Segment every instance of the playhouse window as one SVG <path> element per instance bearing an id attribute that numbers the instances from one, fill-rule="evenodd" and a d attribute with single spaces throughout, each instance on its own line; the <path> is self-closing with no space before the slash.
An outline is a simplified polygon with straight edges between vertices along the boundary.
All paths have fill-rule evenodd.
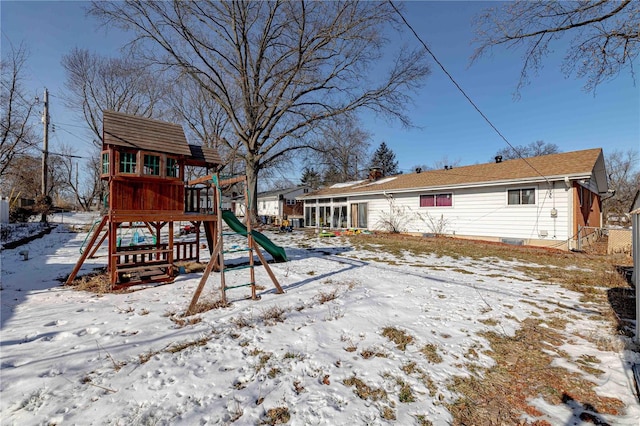
<path id="1" fill-rule="evenodd" d="M 508 205 L 530 205 L 535 204 L 535 188 L 523 188 L 521 189 L 508 190 Z"/>
<path id="2" fill-rule="evenodd" d="M 102 175 L 109 174 L 109 153 L 107 152 L 103 152 L 102 155 Z"/>
<path id="3" fill-rule="evenodd" d="M 177 160 L 174 158 L 167 157 L 166 164 L 166 176 L 169 177 L 178 178 L 179 176 L 179 168 Z"/>
<path id="4" fill-rule="evenodd" d="M 160 157 L 156 155 L 144 154 L 144 166 L 143 170 L 145 175 L 149 175 L 160 176 Z"/>
<path id="5" fill-rule="evenodd" d="M 420 195 L 420 207 L 452 207 L 452 193 L 442 193 L 439 194 Z"/>
<path id="6" fill-rule="evenodd" d="M 119 172 L 122 173 L 129 173 L 133 174 L 136 173 L 136 153 L 128 153 L 124 152 L 120 153 Z"/>

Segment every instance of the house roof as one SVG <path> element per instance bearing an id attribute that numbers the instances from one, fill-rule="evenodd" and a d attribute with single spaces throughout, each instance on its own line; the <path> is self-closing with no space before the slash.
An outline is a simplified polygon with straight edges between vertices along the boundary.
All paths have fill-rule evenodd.
<path id="1" fill-rule="evenodd" d="M 182 127 L 176 124 L 112 111 L 103 111 L 103 141 L 105 145 L 112 145 L 126 147 L 141 150 L 172 154 L 184 157 L 195 165 L 215 165 L 222 163 L 216 150 L 201 146 L 188 144 Z"/>
<path id="2" fill-rule="evenodd" d="M 263 198 L 276 197 L 276 198 L 280 195 L 286 195 L 300 190 L 308 187 L 304 186 L 299 186 L 283 189 L 261 192 L 258 193 L 258 198 Z"/>
<path id="3" fill-rule="evenodd" d="M 523 159 L 506 160 L 499 163 L 494 162 L 467 166 L 454 167 L 447 169 L 432 170 L 386 177 L 373 181 L 367 180 L 333 185 L 305 195 L 299 198 L 309 198 L 342 195 L 352 195 L 393 191 L 400 192 L 414 190 L 477 186 L 505 183 L 512 183 L 563 179 L 567 177 L 571 179 L 580 179 L 589 178 L 597 171 L 604 168 L 602 149 L 596 148 L 586 150 L 540 156 Z M 596 177 L 600 179 L 601 172 Z"/>

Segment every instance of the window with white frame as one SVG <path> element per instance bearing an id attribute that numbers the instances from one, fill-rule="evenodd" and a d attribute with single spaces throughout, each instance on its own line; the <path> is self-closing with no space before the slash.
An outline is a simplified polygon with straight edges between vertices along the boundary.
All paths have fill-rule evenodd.
<path id="1" fill-rule="evenodd" d="M 531 205 L 535 204 L 535 188 L 522 188 L 516 189 L 508 190 L 508 205 Z"/>
<path id="2" fill-rule="evenodd" d="M 453 198 L 451 193 L 438 193 L 436 194 L 432 194 L 420 195 L 420 207 L 451 207 Z"/>
<path id="3" fill-rule="evenodd" d="M 351 203 L 351 226 L 358 228 L 367 228 L 367 224 L 368 222 L 367 218 L 368 208 L 367 203 Z"/>

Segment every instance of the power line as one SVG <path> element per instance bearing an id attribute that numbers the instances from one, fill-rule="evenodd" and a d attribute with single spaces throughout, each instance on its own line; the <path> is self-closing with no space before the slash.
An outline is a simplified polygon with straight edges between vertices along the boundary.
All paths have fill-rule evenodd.
<path id="1" fill-rule="evenodd" d="M 391 0 L 387 1 L 416 38 L 422 45 L 427 52 L 433 59 L 460 92 L 481 116 L 508 146 L 512 148 L 521 159 L 547 182 L 547 184 L 551 185 L 550 181 L 531 164 L 520 153 L 507 139 L 480 109 L 461 87 L 446 69 L 427 45 L 416 32 L 412 26 L 408 22 L 402 14 L 396 7 Z"/>

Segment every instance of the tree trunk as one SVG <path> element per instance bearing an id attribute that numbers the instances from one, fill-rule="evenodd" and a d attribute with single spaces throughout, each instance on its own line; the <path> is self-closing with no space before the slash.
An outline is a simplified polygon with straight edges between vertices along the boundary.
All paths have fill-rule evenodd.
<path id="1" fill-rule="evenodd" d="M 247 213 L 246 220 L 250 220 L 253 225 L 258 222 L 258 204 L 257 199 L 258 177 L 258 172 L 260 167 L 259 160 L 252 158 L 246 158 L 246 178 L 247 176 L 246 190 L 248 193 L 249 204 L 247 207 Z"/>

